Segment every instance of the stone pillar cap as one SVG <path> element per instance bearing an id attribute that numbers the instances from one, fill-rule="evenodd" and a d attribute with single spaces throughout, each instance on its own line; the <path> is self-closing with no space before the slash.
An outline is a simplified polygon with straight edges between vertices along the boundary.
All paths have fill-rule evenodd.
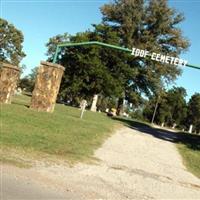
<path id="1" fill-rule="evenodd" d="M 2 63 L 4 62 L 0 63 L 0 67 L 7 68 L 9 68 L 17 70 L 17 71 L 21 71 L 22 70 L 18 67 L 8 63 Z"/>
<path id="2" fill-rule="evenodd" d="M 65 69 L 62 65 L 50 62 L 45 61 L 41 61 L 40 63 L 41 65 L 45 65 L 51 67 L 62 69 L 64 72 Z"/>

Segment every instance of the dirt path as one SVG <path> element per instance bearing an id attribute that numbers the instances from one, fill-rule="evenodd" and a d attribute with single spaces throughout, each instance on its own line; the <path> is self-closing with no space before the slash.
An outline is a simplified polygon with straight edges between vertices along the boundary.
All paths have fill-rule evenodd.
<path id="1" fill-rule="evenodd" d="M 13 167 L 4 165 L 2 170 L 5 175 L 11 172 L 17 174 L 18 178 L 26 177 L 27 181 L 34 179 L 39 184 L 43 184 L 49 188 L 56 188 L 58 192 L 64 194 L 67 200 L 70 195 L 70 199 L 155 199 L 200 199 L 200 180 L 187 171 L 185 167 L 183 166 L 181 158 L 172 142 L 157 138 L 150 134 L 143 133 L 130 128 L 123 128 L 107 140 L 101 148 L 96 151 L 95 156 L 101 161 L 96 165 L 78 164 L 72 168 L 63 165 L 47 166 L 43 166 L 39 165 L 30 169 L 20 169 Z M 169 136 L 164 133 L 166 137 Z"/>

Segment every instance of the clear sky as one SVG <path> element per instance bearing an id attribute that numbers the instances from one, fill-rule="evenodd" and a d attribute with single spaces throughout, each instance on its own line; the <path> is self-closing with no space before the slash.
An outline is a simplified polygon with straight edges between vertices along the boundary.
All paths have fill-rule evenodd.
<path id="1" fill-rule="evenodd" d="M 45 59 L 46 48 L 45 45 L 50 37 L 67 32 L 70 34 L 74 34 L 91 28 L 91 24 L 101 22 L 101 14 L 99 8 L 105 3 L 111 2 L 107 0 L 53 0 L 0 0 L 0 16 L 5 19 L 14 24 L 16 28 L 22 31 L 24 35 L 23 49 L 27 55 L 21 62 L 27 66 L 24 74 L 28 74 L 32 68 L 39 65 L 40 61 Z M 185 36 L 190 39 L 191 45 L 188 52 L 179 57 L 186 59 L 190 64 L 194 64 L 200 66 L 200 4 L 200 0 L 170 0 L 169 5 L 184 13 L 185 17 L 185 21 L 180 26 Z M 200 92 L 200 70 L 184 67 L 182 76 L 179 77 L 176 82 L 176 86 L 181 86 L 186 88 L 188 95 L 187 99 L 196 92 Z"/>

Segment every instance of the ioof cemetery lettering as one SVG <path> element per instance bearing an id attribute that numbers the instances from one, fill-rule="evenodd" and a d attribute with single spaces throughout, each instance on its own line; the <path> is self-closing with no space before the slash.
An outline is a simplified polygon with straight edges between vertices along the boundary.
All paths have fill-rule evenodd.
<path id="1" fill-rule="evenodd" d="M 187 66 L 185 65 L 189 62 L 187 60 L 181 59 L 179 58 L 166 55 L 163 55 L 158 53 L 152 52 L 152 53 L 146 50 L 142 50 L 137 48 L 132 48 L 131 56 L 132 55 L 133 55 L 137 57 L 137 56 L 143 58 L 150 57 L 150 59 L 155 61 L 167 64 L 169 64 L 177 66 Z"/>

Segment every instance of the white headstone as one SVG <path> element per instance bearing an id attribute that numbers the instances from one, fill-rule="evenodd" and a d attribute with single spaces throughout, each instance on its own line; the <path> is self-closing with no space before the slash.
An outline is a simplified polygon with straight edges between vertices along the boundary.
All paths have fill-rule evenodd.
<path id="1" fill-rule="evenodd" d="M 189 133 L 192 133 L 193 125 L 191 124 L 189 128 Z"/>
<path id="2" fill-rule="evenodd" d="M 93 98 L 91 109 L 91 111 L 96 112 L 97 108 L 96 106 L 98 99 L 98 95 L 95 94 Z"/>

